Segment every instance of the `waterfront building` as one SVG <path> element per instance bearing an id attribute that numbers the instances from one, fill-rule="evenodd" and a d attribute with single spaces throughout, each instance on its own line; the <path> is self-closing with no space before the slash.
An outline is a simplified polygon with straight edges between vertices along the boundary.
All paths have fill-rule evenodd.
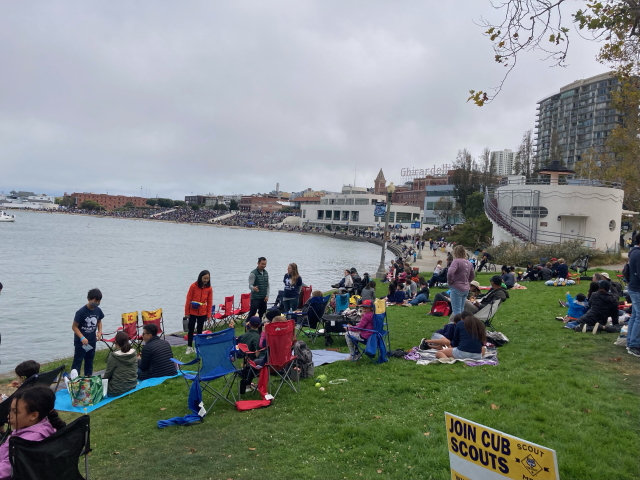
<path id="1" fill-rule="evenodd" d="M 485 211 L 493 226 L 493 243 L 512 242 L 539 244 L 554 244 L 577 239 L 585 246 L 608 252 L 616 251 L 619 247 L 619 238 L 622 215 L 635 215 L 634 212 L 623 211 L 624 191 L 617 185 L 590 179 L 567 178 L 574 175 L 574 171 L 563 166 L 558 160 L 536 172 L 544 179 L 537 177 L 528 179 L 523 176 L 510 176 L 503 180 L 497 188 L 488 190 L 485 195 Z"/>
<path id="2" fill-rule="evenodd" d="M 34 192 L 18 191 L 13 190 L 8 194 L 0 194 L 0 208 L 7 208 L 32 209 L 56 209 L 60 206 L 55 203 L 55 197 L 44 194 L 35 194 Z"/>
<path id="3" fill-rule="evenodd" d="M 424 225 L 441 226 L 446 224 L 455 225 L 463 222 L 464 218 L 455 208 L 456 204 L 453 184 L 438 184 L 434 185 L 428 185 L 425 187 L 424 208 Z"/>
<path id="4" fill-rule="evenodd" d="M 274 195 L 272 196 L 246 195 L 248 196 L 241 196 L 239 207 L 241 212 L 253 212 L 272 213 L 280 211 L 284 206 L 288 205 L 288 202 L 283 201 Z"/>
<path id="5" fill-rule="evenodd" d="M 386 204 L 386 195 L 378 194 L 371 192 L 365 187 L 357 187 L 348 185 L 343 187 L 341 193 L 328 194 L 320 198 L 320 204 L 301 205 L 301 215 L 300 220 L 302 225 L 312 227 L 360 229 L 371 229 L 384 228 L 385 217 L 379 208 L 376 213 L 376 207 L 380 207 Z M 389 221 L 390 225 L 406 227 L 421 218 L 421 211 L 420 207 L 392 203 Z"/>
<path id="6" fill-rule="evenodd" d="M 64 194 L 65 197 L 70 197 L 74 200 L 72 206 L 76 208 L 80 208 L 80 205 L 86 200 L 92 200 L 100 204 L 106 210 L 111 210 L 122 207 L 129 203 L 133 204 L 136 207 L 147 207 L 146 203 L 147 199 L 142 197 L 118 195 L 88 193 L 73 193 L 69 195 Z"/>
<path id="7" fill-rule="evenodd" d="M 583 154 L 593 147 L 603 146 L 606 138 L 615 127 L 624 122 L 621 113 L 611 107 L 612 92 L 619 88 L 618 80 L 608 72 L 585 79 L 578 80 L 561 88 L 559 92 L 540 100 L 537 105 L 535 132 L 536 153 L 538 165 L 544 165 L 553 160 L 560 160 L 571 168 L 581 159 Z"/>
<path id="8" fill-rule="evenodd" d="M 500 151 L 495 151 L 491 152 L 491 163 L 493 166 L 492 174 L 502 177 L 514 174 L 514 169 L 516 157 L 516 153 L 508 149 Z"/>

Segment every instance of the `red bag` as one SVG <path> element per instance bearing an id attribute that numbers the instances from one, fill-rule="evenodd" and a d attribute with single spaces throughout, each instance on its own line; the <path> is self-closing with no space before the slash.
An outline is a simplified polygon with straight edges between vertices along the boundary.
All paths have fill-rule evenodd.
<path id="1" fill-rule="evenodd" d="M 451 312 L 451 308 L 448 302 L 444 301 L 436 301 L 431 308 L 430 315 L 437 316 L 450 316 Z"/>

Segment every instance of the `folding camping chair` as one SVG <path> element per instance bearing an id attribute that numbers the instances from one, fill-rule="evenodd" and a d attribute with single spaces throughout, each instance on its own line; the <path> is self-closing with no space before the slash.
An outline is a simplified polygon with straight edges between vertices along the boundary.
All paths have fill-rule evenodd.
<path id="1" fill-rule="evenodd" d="M 295 327 L 295 322 L 292 320 L 285 322 L 273 322 L 265 325 L 268 354 L 264 368 L 268 368 L 270 376 L 270 393 L 275 399 L 282 386 L 286 384 L 297 394 L 299 390 L 299 375 L 296 384 L 291 380 L 290 374 L 295 364 L 296 356 L 292 353 Z M 274 394 L 273 387 L 277 387 Z"/>
<path id="2" fill-rule="evenodd" d="M 239 307 L 233 311 L 233 318 L 245 318 L 250 310 L 250 299 L 251 293 L 244 293 L 241 294 Z"/>
<path id="3" fill-rule="evenodd" d="M 492 320 L 497 312 L 501 302 L 500 299 L 496 299 L 491 303 L 485 306 L 473 315 L 480 320 L 485 324 L 486 328 L 492 331 L 496 331 L 492 324 Z"/>
<path id="4" fill-rule="evenodd" d="M 335 309 L 336 313 L 340 313 L 347 309 L 349 306 L 349 299 L 350 295 L 349 293 L 345 293 L 345 294 L 336 295 L 335 297 L 336 307 Z"/>
<path id="5" fill-rule="evenodd" d="M 312 286 L 303 286 L 301 289 L 300 299 L 299 303 L 298 308 L 302 308 L 304 306 L 311 296 L 312 292 Z"/>
<path id="6" fill-rule="evenodd" d="M 590 255 L 585 255 L 580 257 L 573 261 L 569 268 L 569 269 L 578 273 L 574 274 L 569 274 L 570 278 L 575 280 L 577 278 L 577 284 L 581 278 L 586 280 L 590 278 L 581 276 L 588 271 L 589 265 L 589 261 Z"/>
<path id="7" fill-rule="evenodd" d="M 8 418 L 12 401 L 16 392 L 21 389 L 27 388 L 36 385 L 36 375 L 32 375 L 24 381 L 22 385 L 11 395 L 4 401 L 0 403 L 0 426 L 4 425 L 8 423 Z"/>
<path id="8" fill-rule="evenodd" d="M 139 352 L 142 341 L 142 337 L 138 332 L 138 320 L 139 318 L 138 311 L 134 312 L 124 313 L 121 316 L 122 325 L 115 332 L 103 335 L 102 341 L 107 347 L 111 354 L 115 349 L 115 335 L 120 331 L 124 331 L 129 337 L 132 346 Z"/>
<path id="9" fill-rule="evenodd" d="M 47 480 L 52 478 L 70 480 L 82 480 L 89 477 L 88 455 L 91 451 L 90 444 L 90 419 L 89 415 L 83 415 L 45 439 L 37 441 L 24 439 L 19 437 L 9 437 L 9 458 L 12 469 L 12 480 Z M 85 477 L 83 477 L 78 468 L 79 458 L 84 455 Z"/>
<path id="10" fill-rule="evenodd" d="M 163 314 L 162 308 L 152 311 L 141 311 L 142 319 L 142 326 L 153 324 L 158 328 L 158 336 L 164 339 L 164 335 Z M 140 342 L 143 340 L 140 338 Z"/>
<path id="11" fill-rule="evenodd" d="M 356 357 L 361 357 L 363 353 L 372 359 L 376 363 L 384 363 L 388 361 L 387 354 L 391 349 L 389 340 L 388 321 L 386 313 L 374 313 L 373 320 L 374 327 L 372 330 L 355 327 L 350 327 L 346 334 L 353 342 L 356 352 Z M 349 334 L 352 332 L 370 332 L 371 334 L 367 340 L 361 340 Z M 365 345 L 363 352 L 360 345 Z M 376 360 L 373 359 L 377 356 Z"/>
<path id="12" fill-rule="evenodd" d="M 205 391 L 216 397 L 207 410 L 208 412 L 220 398 L 234 406 L 236 399 L 232 391 L 234 381 L 239 372 L 234 363 L 236 346 L 235 329 L 230 328 L 210 334 L 193 335 L 196 354 L 196 358 L 189 362 L 185 363 L 173 358 L 171 359 L 177 366 L 183 376 L 188 387 L 190 387 L 189 382 L 199 381 L 204 395 Z M 198 372 L 182 371 L 182 367 L 198 364 Z M 224 386 L 216 388 L 211 384 L 217 379 L 224 379 Z M 233 401 L 228 398 L 230 393 Z"/>
<path id="13" fill-rule="evenodd" d="M 324 297 L 311 297 L 308 306 L 303 309 L 302 313 L 298 317 L 298 323 L 297 327 L 299 332 L 312 339 L 312 343 L 315 343 L 316 338 L 320 335 L 319 330 L 322 324 L 322 319 L 326 311 L 327 306 L 332 295 L 328 295 Z"/>
<path id="14" fill-rule="evenodd" d="M 65 364 L 64 364 L 52 370 L 47 372 L 34 375 L 35 379 L 35 385 L 40 385 L 44 386 L 51 387 L 54 392 L 56 392 L 62 379 L 66 366 Z"/>
<path id="15" fill-rule="evenodd" d="M 224 303 L 219 306 L 218 312 L 213 315 L 213 323 L 212 327 L 214 328 L 219 325 L 226 324 L 228 325 L 233 318 L 234 310 L 234 296 L 228 296 L 224 298 Z"/>

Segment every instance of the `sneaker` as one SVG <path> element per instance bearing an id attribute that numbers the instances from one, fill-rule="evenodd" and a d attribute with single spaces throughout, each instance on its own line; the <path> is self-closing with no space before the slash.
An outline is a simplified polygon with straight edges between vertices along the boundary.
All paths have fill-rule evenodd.
<path id="1" fill-rule="evenodd" d="M 189 354 L 193 354 L 194 352 L 194 351 L 193 347 L 187 347 L 186 352 L 184 353 Z"/>
<path id="2" fill-rule="evenodd" d="M 554 318 L 559 321 L 564 321 L 564 317 L 561 317 L 559 316 Z"/>
<path id="3" fill-rule="evenodd" d="M 592 332 L 594 335 L 597 334 L 598 330 L 602 330 L 603 328 L 602 324 L 598 323 L 596 323 L 593 327 Z"/>
<path id="4" fill-rule="evenodd" d="M 627 349 L 628 353 L 637 357 L 640 357 L 640 348 L 634 347 L 627 347 Z"/>

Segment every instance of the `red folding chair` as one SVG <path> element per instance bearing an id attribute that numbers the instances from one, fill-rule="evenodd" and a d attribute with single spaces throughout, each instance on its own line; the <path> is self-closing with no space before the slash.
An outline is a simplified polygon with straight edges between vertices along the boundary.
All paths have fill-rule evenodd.
<path id="1" fill-rule="evenodd" d="M 215 313 L 213 317 L 214 321 L 214 327 L 220 324 L 229 324 L 233 318 L 234 310 L 234 296 L 229 296 L 224 298 L 224 304 L 220 305 L 217 313 Z"/>
<path id="2" fill-rule="evenodd" d="M 246 316 L 250 310 L 250 299 L 251 293 L 244 293 L 241 294 L 239 307 L 233 311 L 233 315 L 235 318 L 246 317 Z"/>
<path id="3" fill-rule="evenodd" d="M 296 357 L 292 351 L 294 342 L 295 320 L 290 320 L 286 322 L 274 322 L 264 325 L 266 336 L 268 351 L 268 359 L 264 366 L 269 369 L 270 379 L 270 392 L 274 399 L 284 384 L 288 385 L 296 394 L 299 390 L 299 376 L 295 383 L 290 379 L 290 374 L 295 364 Z M 274 394 L 272 392 L 274 387 L 277 387 Z"/>
<path id="4" fill-rule="evenodd" d="M 312 286 L 303 286 L 301 290 L 301 295 L 300 302 L 298 306 L 298 308 L 302 308 L 303 305 L 308 301 L 311 296 L 312 292 Z"/>
<path id="5" fill-rule="evenodd" d="M 114 333 L 104 334 L 101 340 L 107 347 L 111 354 L 115 349 L 115 335 L 120 331 L 124 331 L 129 337 L 131 345 L 138 351 L 143 338 L 138 333 L 138 313 L 136 310 L 135 312 L 123 313 L 121 317 L 122 322 L 122 326 L 118 328 Z"/>
<path id="6" fill-rule="evenodd" d="M 152 311 L 142 311 L 142 321 L 143 325 L 154 324 L 158 329 L 158 336 L 164 338 L 163 313 L 162 308 Z"/>

